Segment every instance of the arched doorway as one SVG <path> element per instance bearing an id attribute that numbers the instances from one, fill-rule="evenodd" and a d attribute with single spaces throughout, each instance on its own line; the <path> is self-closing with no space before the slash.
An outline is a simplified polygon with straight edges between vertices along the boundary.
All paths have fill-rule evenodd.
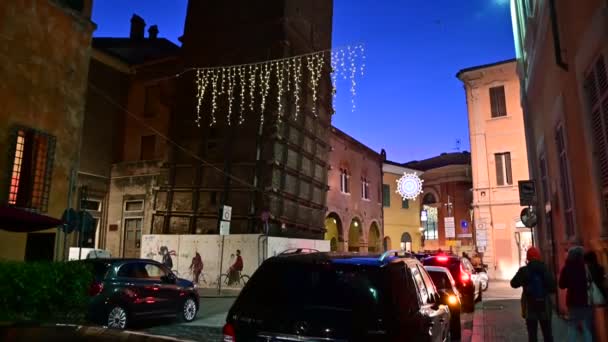
<path id="1" fill-rule="evenodd" d="M 368 239 L 368 251 L 373 253 L 378 252 L 380 252 L 381 248 L 381 242 L 380 233 L 377 225 L 374 221 L 370 227 Z"/>
<path id="2" fill-rule="evenodd" d="M 387 237 L 384 237 L 383 242 L 384 251 L 387 251 L 392 249 L 392 247 L 391 240 L 389 236 L 385 236 Z"/>
<path id="3" fill-rule="evenodd" d="M 337 214 L 332 212 L 326 217 L 325 222 L 325 227 L 326 231 L 325 234 L 324 239 L 330 241 L 330 251 L 339 251 L 339 241 L 341 241 L 342 224 L 340 219 Z"/>
<path id="4" fill-rule="evenodd" d="M 404 232 L 401 237 L 400 248 L 405 251 L 411 251 L 412 249 L 412 240 L 411 236 L 408 232 Z"/>
<path id="5" fill-rule="evenodd" d="M 362 230 L 361 223 L 356 217 L 351 222 L 349 229 L 348 251 L 353 252 L 360 252 L 360 241 L 362 234 L 361 235 Z"/>

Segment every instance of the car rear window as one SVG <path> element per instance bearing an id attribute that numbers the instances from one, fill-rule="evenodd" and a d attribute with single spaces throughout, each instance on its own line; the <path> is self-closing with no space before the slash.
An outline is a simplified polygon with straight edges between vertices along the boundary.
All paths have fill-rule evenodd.
<path id="1" fill-rule="evenodd" d="M 94 273 L 95 279 L 100 280 L 104 279 L 106 276 L 111 266 L 112 265 L 108 262 L 92 261 L 86 260 L 82 260 L 84 261 L 75 261 L 77 262 L 81 262 L 90 265 L 92 268 Z"/>
<path id="2" fill-rule="evenodd" d="M 447 274 L 444 272 L 437 271 L 427 270 L 433 281 L 433 282 L 438 289 L 451 289 L 452 285 L 450 280 Z"/>
<path id="3" fill-rule="evenodd" d="M 449 258 L 448 260 L 444 261 L 439 260 L 435 257 L 431 257 L 423 260 L 423 265 L 428 266 L 439 266 L 448 268 L 450 272 L 455 279 L 457 280 L 460 269 L 460 263 L 459 259 L 453 258 Z"/>
<path id="4" fill-rule="evenodd" d="M 270 263 L 262 266 L 253 276 L 235 303 L 235 307 L 240 311 L 247 311 L 256 310 L 262 302 L 265 307 L 272 310 L 297 309 L 326 311 L 347 312 L 366 312 L 378 310 L 386 296 L 384 289 L 379 268 L 352 265 L 332 264 L 302 264 Z"/>

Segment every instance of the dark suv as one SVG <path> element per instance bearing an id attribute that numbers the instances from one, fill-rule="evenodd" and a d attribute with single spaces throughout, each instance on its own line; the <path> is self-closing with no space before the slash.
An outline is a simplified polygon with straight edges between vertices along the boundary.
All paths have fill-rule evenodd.
<path id="1" fill-rule="evenodd" d="M 91 264 L 94 270 L 95 278 L 90 285 L 89 292 L 91 297 L 89 307 L 89 318 L 92 322 L 101 324 L 113 328 L 124 329 L 131 321 L 169 316 L 177 317 L 184 321 L 191 321 L 195 319 L 199 306 L 199 295 L 192 282 L 177 278 L 167 267 L 160 263 L 152 260 L 136 259 L 89 259 L 84 261 L 75 261 Z"/>
<path id="2" fill-rule="evenodd" d="M 475 275 L 475 271 L 471 263 L 468 259 L 452 255 L 438 254 L 423 259 L 422 262 L 424 266 L 435 266 L 446 267 L 450 272 L 456 283 L 456 287 L 461 295 L 462 306 L 463 312 L 473 312 L 475 307 L 475 301 L 482 301 L 482 293 L 479 279 Z"/>
<path id="3" fill-rule="evenodd" d="M 381 256 L 356 254 L 316 253 L 280 255 L 266 260 L 252 276 L 229 311 L 224 329 L 224 341 L 285 341 L 308 340 L 339 341 L 443 341 L 449 338 L 450 313 L 422 265 L 414 258 L 399 258 L 387 252 Z"/>

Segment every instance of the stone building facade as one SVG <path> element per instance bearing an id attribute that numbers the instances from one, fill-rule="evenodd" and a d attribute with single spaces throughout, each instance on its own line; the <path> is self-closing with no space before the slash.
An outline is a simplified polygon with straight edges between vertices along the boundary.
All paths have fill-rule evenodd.
<path id="1" fill-rule="evenodd" d="M 167 159 L 168 149 L 167 137 L 171 108 L 175 93 L 175 82 L 172 77 L 180 70 L 179 47 L 166 39 L 158 37 L 158 28 L 154 25 L 149 28 L 149 36 L 145 36 L 146 25 L 143 18 L 133 14 L 129 38 L 97 37 L 92 41 L 93 51 L 90 68 L 81 162 L 78 177 L 78 186 L 88 188 L 88 198 L 82 203 L 96 220 L 96 231 L 84 239 L 84 246 L 107 249 L 115 256 L 138 257 L 142 234 L 150 234 L 154 195 L 163 162 Z"/>
<path id="2" fill-rule="evenodd" d="M 91 36 L 96 26 L 90 21 L 92 1 L 41 0 L 37 1 L 4 1 L 0 2 L 0 87 L 0 100 L 3 108 L 0 112 L 0 146 L 4 146 L 4 152 L 0 154 L 0 203 L 29 209 L 60 219 L 64 210 L 73 203 L 71 184 L 75 184 L 75 173 L 78 167 L 84 115 L 86 86 L 91 52 Z M 28 234 L 0 231 L 0 258 L 15 260 L 52 260 L 63 255 L 63 235 L 57 229 Z"/>
<path id="3" fill-rule="evenodd" d="M 420 161 L 407 162 L 404 166 L 415 170 L 423 171 L 423 193 L 421 197 L 421 211 L 425 211 L 426 220 L 422 219 L 421 225 L 424 229 L 421 249 L 426 250 L 451 250 L 455 253 L 468 252 L 474 251 L 474 244 L 472 208 L 472 177 L 470 152 L 458 152 L 456 153 L 444 153 L 435 157 Z M 454 222 L 454 237 L 446 236 L 446 221 Z"/>
<path id="4" fill-rule="evenodd" d="M 340 251 L 377 252 L 382 250 L 383 227 L 382 206 L 382 156 L 368 147 L 336 128 L 332 126 L 330 140 L 329 167 L 328 178 L 329 190 L 327 194 L 327 212 L 325 220 L 325 239 L 330 241 L 331 249 Z"/>
<path id="5" fill-rule="evenodd" d="M 488 270 L 490 278 L 511 279 L 519 267 L 525 265 L 526 251 L 532 244 L 531 230 L 523 225 L 520 218 L 521 208 L 519 199 L 518 182 L 529 179 L 523 115 L 520 102 L 520 90 L 515 59 L 463 69 L 456 75 L 464 84 L 467 101 L 472 160 L 474 211 L 478 248 L 484 255 L 484 262 L 492 266 Z"/>
<path id="6" fill-rule="evenodd" d="M 521 101 L 524 113 L 530 174 L 536 185 L 537 193 L 536 209 L 539 220 L 535 233 L 539 246 L 550 266 L 557 275 L 564 263 L 567 249 L 574 245 L 583 245 L 587 250 L 595 251 L 603 268 L 608 268 L 608 146 L 607 142 L 608 84 L 607 64 L 608 60 L 608 7 L 607 1 L 591 0 L 582 2 L 554 1 L 534 1 L 512 0 L 512 18 L 521 90 Z M 560 291 L 559 302 L 561 311 L 565 310 L 565 291 Z M 607 327 L 605 311 L 603 318 L 599 317 L 597 321 L 598 326 Z M 607 340 L 605 334 L 599 340 Z"/>
<path id="7" fill-rule="evenodd" d="M 202 123 L 200 128 L 195 124 L 196 106 L 194 73 L 184 74 L 178 81 L 176 99 L 172 108 L 169 136 L 182 148 L 174 147 L 170 150 L 168 161 L 163 169 L 155 201 L 152 228 L 153 233 L 179 234 L 190 233 L 218 233 L 218 212 L 224 204 L 232 207 L 231 234 L 262 232 L 261 213 L 270 213 L 269 234 L 306 238 L 323 239 L 327 184 L 327 158 L 329 151 L 330 124 L 332 111 L 329 72 L 324 72 L 321 80 L 318 103 L 313 103 L 311 91 L 304 91 L 301 115 L 294 120 L 292 104 L 285 104 L 285 119 L 280 122 L 276 120 L 277 103 L 275 98 L 269 98 L 263 127 L 260 112 L 251 113 L 241 125 L 227 121 L 227 103 L 218 103 L 217 124 L 210 126 L 210 102 L 202 103 Z M 189 1 L 181 54 L 185 68 L 236 65 L 298 55 L 331 48 L 333 2 L 320 0 L 279 0 L 259 2 L 232 0 L 211 5 L 207 2 Z M 313 115 L 313 107 L 318 115 Z"/>

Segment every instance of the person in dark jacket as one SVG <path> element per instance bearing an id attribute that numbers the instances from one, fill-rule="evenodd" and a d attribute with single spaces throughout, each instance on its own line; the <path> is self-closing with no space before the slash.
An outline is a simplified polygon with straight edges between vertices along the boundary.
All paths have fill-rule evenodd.
<path id="1" fill-rule="evenodd" d="M 542 332 L 544 341 L 549 342 L 553 341 L 551 320 L 552 314 L 552 306 L 549 294 L 556 293 L 556 283 L 554 278 L 541 260 L 541 254 L 537 247 L 530 247 L 527 251 L 527 265 L 520 268 L 510 283 L 513 288 L 523 287 L 521 299 L 522 310 L 522 314 L 526 322 L 528 334 L 528 341 L 538 341 L 537 333 L 539 322 Z"/>
<path id="2" fill-rule="evenodd" d="M 582 246 L 576 246 L 569 249 L 567 258 L 564 266 L 561 271 L 559 279 L 559 288 L 567 290 L 566 295 L 566 302 L 568 310 L 570 328 L 568 332 L 568 341 L 578 341 L 577 333 L 580 325 L 582 328 L 583 341 L 592 341 L 592 330 L 593 312 L 588 300 L 587 289 L 587 279 L 584 259 L 583 255 L 584 251 Z"/>
<path id="3" fill-rule="evenodd" d="M 590 251 L 584 254 L 584 260 L 587 266 L 591 275 L 591 277 L 596 286 L 598 287 L 604 298 L 608 298 L 608 290 L 605 285 L 605 272 L 603 267 L 599 264 L 597 256 L 594 251 Z"/>

